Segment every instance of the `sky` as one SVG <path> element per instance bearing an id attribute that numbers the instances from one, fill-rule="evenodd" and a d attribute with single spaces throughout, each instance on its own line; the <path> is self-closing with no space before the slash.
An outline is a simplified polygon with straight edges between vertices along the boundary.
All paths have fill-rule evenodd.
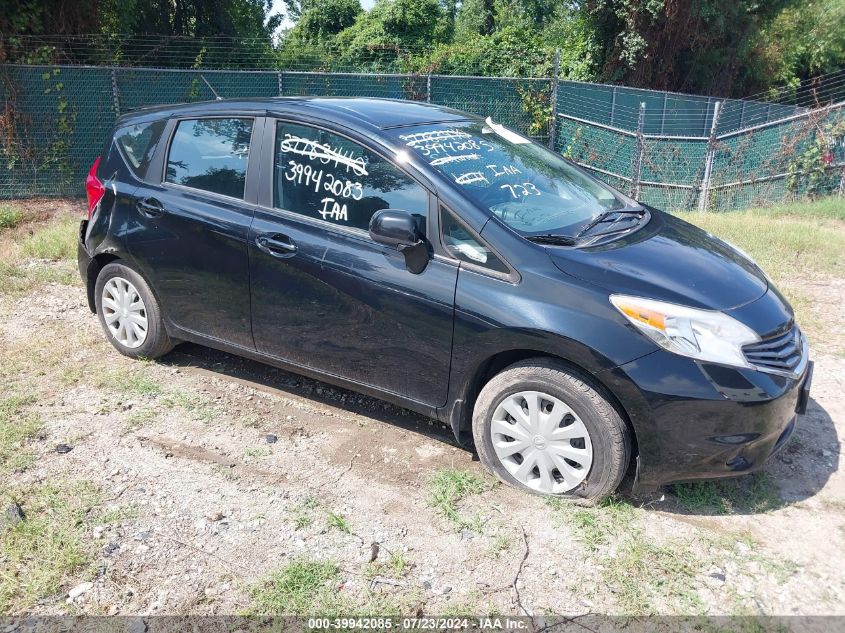
<path id="1" fill-rule="evenodd" d="M 280 13 L 284 15 L 285 11 L 285 6 L 283 0 L 273 0 L 272 13 Z M 375 0 L 360 0 L 362 7 L 366 10 L 372 9 Z M 285 18 L 280 26 L 280 30 L 290 28 L 294 24 Z"/>

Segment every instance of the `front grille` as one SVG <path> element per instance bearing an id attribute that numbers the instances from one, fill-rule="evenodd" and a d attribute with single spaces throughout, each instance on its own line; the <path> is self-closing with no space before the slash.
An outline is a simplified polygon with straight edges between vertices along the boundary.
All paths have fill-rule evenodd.
<path id="1" fill-rule="evenodd" d="M 749 363 L 763 371 L 792 374 L 799 372 L 804 360 L 805 350 L 805 343 L 803 335 L 797 326 L 794 327 L 785 333 L 754 344 L 750 344 L 743 347 L 744 354 Z"/>

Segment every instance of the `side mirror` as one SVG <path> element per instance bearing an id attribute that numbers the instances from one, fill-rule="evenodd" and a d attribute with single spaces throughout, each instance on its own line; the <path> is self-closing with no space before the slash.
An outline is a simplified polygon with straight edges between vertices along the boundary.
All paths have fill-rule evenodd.
<path id="1" fill-rule="evenodd" d="M 404 211 L 388 209 L 384 209 L 376 212 L 371 219 L 369 227 L 369 233 L 372 239 L 378 243 L 389 246 L 396 247 L 402 245 L 411 246 L 420 241 L 416 222 L 410 214 Z"/>
<path id="2" fill-rule="evenodd" d="M 376 212 L 371 219 L 369 227 L 369 234 L 375 242 L 395 248 L 404 255 L 407 270 L 415 274 L 421 273 L 425 268 L 429 260 L 428 246 L 419 231 L 417 223 L 410 213 L 401 210 L 385 209 Z"/>

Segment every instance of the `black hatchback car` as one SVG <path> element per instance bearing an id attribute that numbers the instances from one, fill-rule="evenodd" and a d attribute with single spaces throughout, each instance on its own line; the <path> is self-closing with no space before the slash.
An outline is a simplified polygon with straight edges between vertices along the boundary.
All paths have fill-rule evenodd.
<path id="1" fill-rule="evenodd" d="M 758 467 L 787 441 L 807 403 L 811 370 L 806 343 L 789 306 L 760 269 L 742 252 L 684 221 L 625 197 L 553 152 L 487 118 L 426 104 L 380 99 L 296 98 L 223 101 L 146 109 L 122 117 L 87 178 L 88 214 L 80 229 L 79 265 L 90 303 L 112 345 L 127 356 L 156 358 L 185 340 L 243 355 L 390 401 L 449 424 L 460 443 L 473 444 L 483 464 L 504 481 L 540 493 L 593 501 L 616 489 L 632 460 L 640 486 L 741 474 Z"/>

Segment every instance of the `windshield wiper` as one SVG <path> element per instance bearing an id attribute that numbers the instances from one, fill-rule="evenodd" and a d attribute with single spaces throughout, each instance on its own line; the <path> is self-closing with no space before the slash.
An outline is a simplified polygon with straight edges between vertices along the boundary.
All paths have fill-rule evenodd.
<path id="1" fill-rule="evenodd" d="M 538 235 L 526 236 L 526 239 L 535 243 L 548 245 L 571 246 L 577 244 L 577 239 L 571 236 L 547 234 L 549 235 Z"/>
<path id="2" fill-rule="evenodd" d="M 601 213 L 586 225 L 574 237 L 579 238 L 600 224 L 606 222 L 610 222 L 611 226 L 631 215 L 637 215 L 643 218 L 646 214 L 646 209 L 619 209 L 615 210 L 609 210 Z M 610 216 L 618 215 L 619 216 L 609 220 Z M 605 234 L 607 231 L 603 231 Z"/>

